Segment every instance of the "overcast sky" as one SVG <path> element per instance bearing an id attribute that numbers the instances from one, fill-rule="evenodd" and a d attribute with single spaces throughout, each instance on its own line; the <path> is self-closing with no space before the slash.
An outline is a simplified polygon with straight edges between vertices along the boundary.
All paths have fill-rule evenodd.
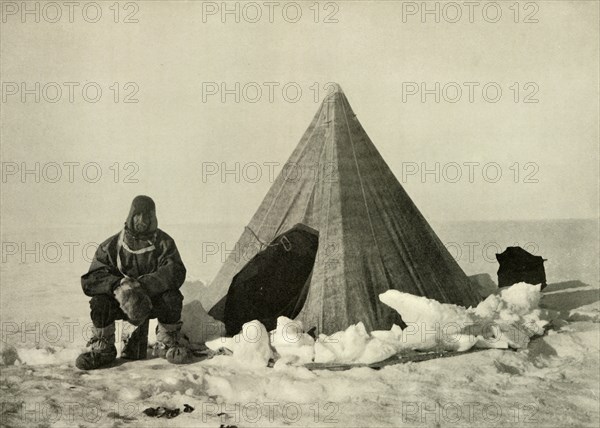
<path id="1" fill-rule="evenodd" d="M 268 9 L 261 1 L 245 7 L 239 2 L 239 24 L 234 14 L 221 16 L 219 3 L 153 1 L 122 3 L 117 17 L 111 2 L 98 2 L 103 15 L 94 24 L 96 10 L 75 8 L 70 23 L 69 8 L 40 8 L 39 24 L 34 14 L 21 15 L 21 1 L 3 9 L 1 28 L 2 131 L 2 230 L 50 225 L 122 223 L 134 195 L 147 194 L 156 199 L 160 223 L 247 223 L 272 183 L 270 172 L 278 173 L 308 126 L 325 93 L 324 84 L 333 81 L 340 83 L 365 130 L 425 216 L 435 221 L 598 217 L 598 18 L 598 2 L 521 2 L 517 10 L 509 8 L 514 2 L 499 2 L 502 15 L 496 19 L 497 8 L 485 2 L 471 11 L 461 2 L 451 4 L 429 2 L 430 8 L 440 7 L 439 24 L 433 14 L 421 16 L 421 2 L 318 2 L 299 2 L 302 15 L 286 1 L 274 6 L 271 24 Z M 40 171 L 21 176 L 23 166 L 34 171 L 38 162 Z M 421 84 L 433 91 L 422 100 Z M 237 163 L 240 171 L 221 176 L 222 168 L 235 171 Z M 22 83 L 32 91 L 23 100 Z M 222 99 L 222 82 L 231 92 Z M 421 176 L 422 168 L 440 171 Z M 73 88 L 73 102 L 69 102 L 69 87 Z"/>

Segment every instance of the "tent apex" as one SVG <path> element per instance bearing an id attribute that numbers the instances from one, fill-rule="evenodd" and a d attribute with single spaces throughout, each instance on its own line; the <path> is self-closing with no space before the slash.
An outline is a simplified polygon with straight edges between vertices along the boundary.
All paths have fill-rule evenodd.
<path id="1" fill-rule="evenodd" d="M 343 91 L 340 85 L 336 82 L 330 82 L 328 86 L 329 86 L 331 92 L 330 93 L 334 94 L 340 92 L 338 93 L 343 93 Z"/>
<path id="2" fill-rule="evenodd" d="M 344 95 L 344 92 L 339 84 L 335 82 L 329 82 L 329 83 L 325 85 L 326 92 L 327 96 L 326 95 L 325 100 L 330 99 L 328 98 L 336 97 L 336 95 Z"/>

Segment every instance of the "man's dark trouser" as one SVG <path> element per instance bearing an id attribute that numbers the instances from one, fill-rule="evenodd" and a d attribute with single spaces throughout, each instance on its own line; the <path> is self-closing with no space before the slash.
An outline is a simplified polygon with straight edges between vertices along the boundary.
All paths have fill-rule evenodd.
<path id="1" fill-rule="evenodd" d="M 167 324 L 172 324 L 176 323 L 180 320 L 182 309 L 183 296 L 179 290 L 168 290 L 162 294 L 151 297 L 153 309 L 149 318 L 157 318 L 160 323 Z M 97 328 L 107 327 L 116 320 L 127 320 L 127 317 L 121 309 L 118 302 L 113 296 L 107 295 L 98 295 L 91 298 L 90 303 L 92 324 Z"/>

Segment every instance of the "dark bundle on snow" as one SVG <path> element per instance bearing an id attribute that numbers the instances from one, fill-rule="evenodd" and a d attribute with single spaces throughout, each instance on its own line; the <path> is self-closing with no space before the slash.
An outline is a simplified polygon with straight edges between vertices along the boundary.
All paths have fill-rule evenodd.
<path id="1" fill-rule="evenodd" d="M 520 247 L 509 247 L 502 253 L 495 255 L 500 265 L 498 272 L 498 287 L 507 287 L 519 282 L 523 282 L 536 285 L 540 283 L 543 290 L 547 285 L 544 264 L 547 259 L 532 254 Z"/>

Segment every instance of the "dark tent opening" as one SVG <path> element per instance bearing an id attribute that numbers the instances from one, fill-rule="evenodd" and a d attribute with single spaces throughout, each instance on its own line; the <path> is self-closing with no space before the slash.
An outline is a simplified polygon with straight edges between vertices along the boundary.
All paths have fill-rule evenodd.
<path id="1" fill-rule="evenodd" d="M 300 312 L 306 299 L 318 248 L 318 231 L 302 224 L 298 224 L 276 237 L 266 248 L 257 254 L 234 276 L 226 296 L 209 311 L 210 315 L 223 321 L 228 335 L 238 334 L 244 323 L 258 319 L 269 331 L 276 328 L 277 317 L 285 316 L 293 320 Z"/>

